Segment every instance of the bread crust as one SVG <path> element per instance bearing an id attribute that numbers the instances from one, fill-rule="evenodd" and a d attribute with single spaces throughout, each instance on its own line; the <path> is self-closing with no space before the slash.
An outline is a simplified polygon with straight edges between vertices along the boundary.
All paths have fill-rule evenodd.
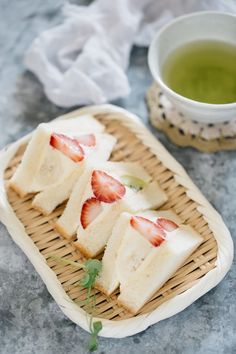
<path id="1" fill-rule="evenodd" d="M 75 235 L 69 235 L 65 229 L 66 228 L 63 228 L 57 221 L 54 225 L 54 229 L 62 236 L 66 239 L 69 240 L 73 240 L 75 239 Z"/>
<path id="2" fill-rule="evenodd" d="M 113 292 L 111 293 L 106 290 L 108 289 L 106 289 L 100 284 L 98 283 L 100 282 L 96 283 L 95 283 L 94 287 L 98 290 L 105 294 L 107 296 L 111 296 Z"/>
<path id="3" fill-rule="evenodd" d="M 37 205 L 37 203 L 32 202 L 32 205 L 33 209 L 34 209 L 39 212 L 45 216 L 48 216 L 52 213 L 50 212 L 44 211 L 46 210 Z"/>
<path id="4" fill-rule="evenodd" d="M 119 296 L 117 300 L 118 305 L 122 307 L 133 315 L 136 315 L 139 310 L 138 311 L 134 311 L 132 308 L 127 306 L 127 304 L 123 303 L 120 299 L 119 301 Z"/>
<path id="5" fill-rule="evenodd" d="M 20 198 L 24 198 L 28 193 L 27 193 L 20 188 L 17 184 L 12 181 L 9 182 L 9 187 L 15 191 L 20 197 Z"/>
<path id="6" fill-rule="evenodd" d="M 84 247 L 77 241 L 75 243 L 74 241 L 74 246 L 87 258 L 92 258 L 96 257 L 96 255 L 92 255 L 88 250 L 88 249 Z"/>

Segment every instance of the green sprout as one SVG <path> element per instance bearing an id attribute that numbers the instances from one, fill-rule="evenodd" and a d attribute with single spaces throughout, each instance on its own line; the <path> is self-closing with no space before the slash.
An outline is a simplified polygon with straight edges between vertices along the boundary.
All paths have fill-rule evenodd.
<path id="1" fill-rule="evenodd" d="M 85 262 L 86 263 L 81 263 L 69 260 L 60 257 L 54 256 L 49 257 L 55 261 L 67 265 L 71 265 L 80 269 L 82 268 L 84 270 L 84 274 L 82 279 L 77 283 L 82 287 L 87 289 L 87 293 L 85 305 L 90 305 L 91 291 L 94 286 L 96 279 L 98 275 L 101 270 L 102 265 L 101 261 L 95 259 L 91 259 Z M 93 322 L 93 317 L 94 319 L 93 313 L 95 309 L 95 293 L 93 299 L 92 313 L 90 317 L 90 322 L 89 326 L 91 335 L 88 345 L 88 349 L 92 352 L 97 350 L 98 346 L 98 334 L 102 329 L 102 321 L 97 321 Z"/>

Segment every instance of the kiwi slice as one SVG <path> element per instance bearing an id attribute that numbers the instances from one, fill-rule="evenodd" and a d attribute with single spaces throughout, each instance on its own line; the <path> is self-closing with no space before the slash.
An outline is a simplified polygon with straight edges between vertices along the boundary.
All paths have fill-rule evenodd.
<path id="1" fill-rule="evenodd" d="M 143 189 L 143 188 L 147 186 L 147 182 L 137 177 L 130 175 L 124 175 L 120 177 L 123 184 L 132 189 L 135 191 L 139 191 Z"/>

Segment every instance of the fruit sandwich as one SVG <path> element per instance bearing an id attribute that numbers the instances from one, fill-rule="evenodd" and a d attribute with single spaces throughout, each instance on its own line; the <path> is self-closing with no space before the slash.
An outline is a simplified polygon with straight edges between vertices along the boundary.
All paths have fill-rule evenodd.
<path id="1" fill-rule="evenodd" d="M 125 211 L 132 212 L 152 208 L 156 208 L 166 202 L 167 198 L 165 194 L 160 188 L 157 182 L 152 180 L 151 178 L 142 167 L 135 163 L 115 162 L 106 162 L 96 165 L 92 165 L 88 168 L 75 186 L 65 209 L 62 215 L 58 220 L 56 224 L 56 228 L 65 238 L 70 238 L 77 233 L 77 240 L 75 244 L 82 253 L 88 257 L 94 257 L 100 253 L 104 248 L 112 232 L 113 227 L 120 214 Z"/>
<path id="2" fill-rule="evenodd" d="M 182 224 L 179 218 L 172 211 L 149 211 L 141 212 L 135 214 L 122 213 L 114 227 L 106 248 L 102 261 L 102 270 L 96 284 L 97 288 L 109 296 L 113 292 L 120 286 L 119 303 L 133 313 L 137 313 L 140 309 L 154 294 L 178 269 L 198 246 L 202 241 L 202 237 L 198 234 L 190 227 Z"/>
<path id="3" fill-rule="evenodd" d="M 29 193 L 35 193 L 40 192 L 34 199 L 32 205 L 44 214 L 50 214 L 55 208 L 58 205 L 68 198 L 75 183 L 83 172 L 88 160 L 104 161 L 108 159 L 115 143 L 116 139 L 110 135 L 102 133 L 104 126 L 97 122 L 94 118 L 88 115 L 62 122 L 58 121 L 52 123 L 44 124 L 40 124 L 34 133 L 27 147 L 22 160 L 10 182 L 10 186 L 22 197 Z"/>

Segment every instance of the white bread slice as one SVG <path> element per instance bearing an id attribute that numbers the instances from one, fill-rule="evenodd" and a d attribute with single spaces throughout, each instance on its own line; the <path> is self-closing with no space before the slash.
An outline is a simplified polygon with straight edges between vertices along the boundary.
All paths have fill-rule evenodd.
<path id="1" fill-rule="evenodd" d="M 37 192 L 42 190 L 47 186 L 64 180 L 74 170 L 76 163 L 74 162 L 57 150 L 52 148 L 49 143 L 52 132 L 67 134 L 75 136 L 81 134 L 91 132 L 100 132 L 104 130 L 103 126 L 91 116 L 85 115 L 74 119 L 40 124 L 33 134 L 24 154 L 22 160 L 10 182 L 10 186 L 22 197 L 31 192 Z"/>
<path id="2" fill-rule="evenodd" d="M 154 247 L 143 237 L 140 237 L 139 233 L 131 227 L 130 222 L 131 214 L 127 213 L 122 213 L 116 223 L 112 231 L 112 234 L 108 241 L 102 260 L 102 269 L 96 282 L 96 287 L 107 295 L 109 295 L 115 291 L 121 282 L 124 283 L 140 265 L 141 263 Z M 153 211 L 149 210 L 144 212 L 138 213 L 139 216 L 145 217 L 155 222 L 158 217 L 164 217 L 172 220 L 177 223 L 182 223 L 178 216 L 171 211 Z"/>
<path id="3" fill-rule="evenodd" d="M 63 212 L 59 219 L 56 222 L 54 227 L 61 235 L 67 239 L 72 239 L 76 232 L 79 222 L 81 207 L 81 202 L 83 195 L 83 190 L 85 189 L 91 174 L 91 170 L 90 167 L 87 167 L 81 176 L 76 182 L 70 195 L 69 199 Z"/>
<path id="4" fill-rule="evenodd" d="M 123 238 L 127 229 L 127 225 L 130 219 L 130 214 L 125 212 L 120 215 L 113 228 L 111 237 L 109 238 L 102 260 L 102 268 L 96 280 L 95 287 L 104 293 L 109 296 L 118 288 L 119 284 L 119 279 L 118 277 L 116 263 L 118 251 L 121 244 Z"/>
<path id="5" fill-rule="evenodd" d="M 104 132 L 105 128 L 106 127 L 102 124 L 90 114 L 86 114 L 80 116 L 68 119 L 64 119 L 60 120 L 61 119 L 56 120 L 46 123 L 49 129 L 54 132 L 58 133 L 63 132 L 64 134 L 68 134 L 70 135 L 71 133 L 75 135 L 81 133 L 100 133 Z"/>
<path id="6" fill-rule="evenodd" d="M 108 134 L 94 134 L 96 138 L 96 145 L 93 147 L 87 148 L 87 155 L 85 159 L 80 163 L 76 167 L 71 174 L 67 176 L 64 180 L 49 186 L 44 189 L 43 191 L 36 195 L 33 201 L 32 206 L 36 209 L 42 212 L 43 214 L 48 215 L 59 205 L 65 201 L 69 198 L 75 185 L 80 179 L 88 163 L 92 163 L 94 161 L 105 161 L 109 159 L 111 153 L 116 141 L 114 137 Z"/>
<path id="7" fill-rule="evenodd" d="M 47 187 L 41 192 L 36 195 L 33 200 L 32 205 L 33 208 L 41 212 L 42 214 L 47 215 L 51 214 L 54 209 L 59 205 L 69 198 L 70 195 L 76 182 L 80 176 L 80 170 L 76 169 L 69 176 L 65 178 L 62 182 L 56 183 Z"/>
<path id="8" fill-rule="evenodd" d="M 169 233 L 166 240 L 158 247 L 152 249 L 149 254 L 137 269 L 137 270 L 132 273 L 128 280 L 120 284 L 120 294 L 118 298 L 118 303 L 127 309 L 135 315 L 144 305 L 154 295 L 156 291 L 160 289 L 169 278 L 183 265 L 186 260 L 201 243 L 203 239 L 199 234 L 194 231 L 191 227 L 182 225 L 177 229 Z"/>
<path id="9" fill-rule="evenodd" d="M 136 205 L 139 207 L 135 210 L 143 210 L 152 209 L 160 207 L 160 205 L 165 203 L 167 200 L 167 196 L 160 187 L 157 181 L 151 181 L 149 184 L 137 193 L 134 193 L 127 202 L 131 205 Z M 162 202 L 160 203 L 160 197 Z M 133 210 L 132 206 L 130 209 Z"/>
<path id="10" fill-rule="evenodd" d="M 104 171 L 121 182 L 121 177 L 128 174 L 143 179 L 146 183 L 150 182 L 151 178 L 145 171 L 143 168 L 135 163 L 120 163 L 108 162 L 101 165 L 93 166 L 83 180 L 87 179 L 87 185 L 76 186 L 76 193 L 73 191 L 65 211 L 56 223 L 56 229 L 63 235 L 68 238 L 72 237 L 77 228 L 77 241 L 75 244 L 86 257 L 94 257 L 103 250 L 112 232 L 112 229 L 121 212 L 125 211 L 134 212 L 143 208 L 143 192 L 141 191 L 135 192 L 130 188 L 126 186 L 126 193 L 123 198 L 113 203 L 102 203 L 102 211 L 90 225 L 85 230 L 80 222 L 81 211 L 84 203 L 87 199 L 92 197 L 93 193 L 91 185 L 91 177 L 94 170 L 97 169 Z M 167 197 L 157 184 L 149 204 L 145 200 L 145 207 L 148 208 L 155 206 L 156 208 L 166 202 Z M 83 191 L 84 191 L 82 199 L 78 200 L 78 194 L 80 197 Z M 141 195 L 140 200 L 138 197 L 140 193 Z M 134 198 L 135 194 L 138 196 Z"/>

